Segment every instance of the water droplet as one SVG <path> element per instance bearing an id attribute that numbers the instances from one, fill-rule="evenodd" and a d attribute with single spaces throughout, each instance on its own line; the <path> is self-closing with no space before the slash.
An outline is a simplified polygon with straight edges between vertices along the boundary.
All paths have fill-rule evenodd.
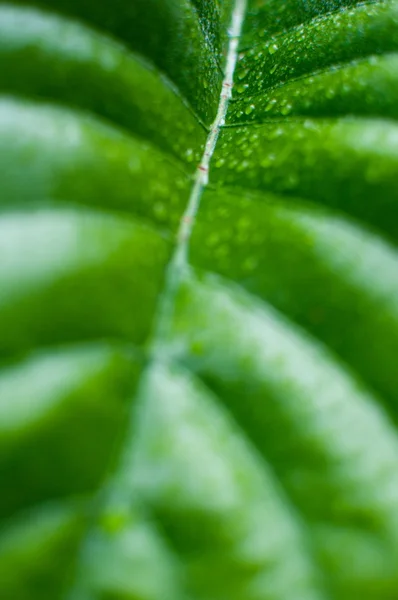
<path id="1" fill-rule="evenodd" d="M 268 103 L 265 108 L 265 112 L 267 112 L 271 111 L 273 107 L 274 107 L 277 102 L 277 100 L 275 99 L 271 99 Z"/>
<path id="2" fill-rule="evenodd" d="M 219 158 L 215 163 L 215 167 L 218 168 L 222 167 L 225 163 L 225 159 L 223 158 Z"/>
<path id="3" fill-rule="evenodd" d="M 249 72 L 249 69 L 245 69 L 239 72 L 238 71 L 237 78 L 241 81 L 246 78 Z"/>
<path id="4" fill-rule="evenodd" d="M 317 126 L 314 120 L 309 119 L 305 119 L 303 122 L 303 126 L 305 129 L 312 130 L 316 130 L 317 128 Z"/>
<path id="5" fill-rule="evenodd" d="M 277 138 L 282 136 L 284 134 L 284 130 L 280 127 L 273 129 L 269 132 L 268 137 L 269 140 L 273 140 Z"/>
<path id="6" fill-rule="evenodd" d="M 244 148 L 242 152 L 243 156 L 247 158 L 252 155 L 253 151 L 254 150 L 250 147 L 252 146 L 246 146 L 248 147 Z"/>
<path id="7" fill-rule="evenodd" d="M 291 104 L 287 104 L 281 108 L 281 114 L 285 116 L 291 113 L 292 109 L 292 105 Z"/>
<path id="8" fill-rule="evenodd" d="M 248 105 L 245 109 L 245 113 L 246 115 L 250 115 L 255 109 L 255 105 L 253 104 Z"/>
<path id="9" fill-rule="evenodd" d="M 234 86 L 234 91 L 235 91 L 239 94 L 243 93 L 246 88 L 246 86 L 244 84 L 238 83 Z"/>
<path id="10" fill-rule="evenodd" d="M 249 164 L 250 163 L 246 160 L 245 160 L 238 164 L 238 165 L 236 169 L 237 172 L 242 172 L 248 168 Z"/>
<path id="11" fill-rule="evenodd" d="M 277 44 L 274 43 L 269 46 L 268 51 L 271 55 L 276 53 L 278 51 L 278 47 Z"/>
<path id="12" fill-rule="evenodd" d="M 261 159 L 260 164 L 263 168 L 267 168 L 271 166 L 271 164 L 275 161 L 276 157 L 276 155 L 272 153 L 265 156 Z"/>

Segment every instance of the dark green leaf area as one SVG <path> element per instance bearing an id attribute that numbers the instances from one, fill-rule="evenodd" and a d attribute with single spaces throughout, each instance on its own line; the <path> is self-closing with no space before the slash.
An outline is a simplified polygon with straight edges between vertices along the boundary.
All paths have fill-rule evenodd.
<path id="1" fill-rule="evenodd" d="M 351 365 L 389 401 L 395 419 L 398 415 L 396 392 L 398 381 L 396 362 L 398 351 L 398 256 L 396 248 L 342 215 L 325 211 L 294 198 L 288 200 L 272 195 L 254 197 L 226 191 L 207 193 L 192 241 L 191 260 L 195 265 L 221 273 L 270 302 L 324 341 Z"/>
<path id="2" fill-rule="evenodd" d="M 320 117 L 327 117 L 351 115 L 364 116 L 376 116 L 398 119 L 398 54 L 387 54 L 382 56 L 373 56 L 323 72 L 301 78 L 274 88 L 255 96 L 243 95 L 230 105 L 228 121 L 232 124 L 240 123 L 263 122 L 269 119 L 298 115 Z"/>
<path id="3" fill-rule="evenodd" d="M 107 337 L 123 339 L 139 345 L 144 342 L 149 332 L 158 294 L 163 282 L 163 270 L 169 255 L 168 243 L 155 231 L 143 225 L 102 214 L 65 209 L 56 211 L 8 212 L 0 220 L 0 327 L 1 331 L 0 354 L 9 356 L 42 345 Z"/>
<path id="4" fill-rule="evenodd" d="M 214 156 L 212 179 L 214 183 L 282 193 L 291 196 L 300 196 L 341 210 L 385 231 L 394 238 L 398 239 L 398 187 L 395 182 L 398 169 L 398 128 L 395 121 L 347 118 L 337 120 L 293 118 L 265 123 L 260 126 L 224 129 Z"/>
<path id="5" fill-rule="evenodd" d="M 301 541 L 302 555 L 316 562 L 324 571 L 324 581 L 333 598 L 377 600 L 393 600 L 397 586 L 397 554 L 398 532 L 396 517 L 398 478 L 396 466 L 398 458 L 398 441 L 396 430 L 380 405 L 378 398 L 354 377 L 324 346 L 294 325 L 274 309 L 221 280 L 206 276 L 188 280 L 180 295 L 176 310 L 169 350 L 202 378 L 235 417 L 265 461 L 269 460 L 294 514 L 298 516 L 297 525 L 306 527 L 310 546 Z M 283 598 L 290 596 L 276 593 L 270 597 Z"/>
<path id="6" fill-rule="evenodd" d="M 0 517 L 8 516 L 25 507 L 38 502 L 70 494 L 91 491 L 97 487 L 111 466 L 118 449 L 118 442 L 125 427 L 126 419 L 139 369 L 137 359 L 124 348 L 103 344 L 75 346 L 37 353 L 14 365 L 0 369 L 0 469 L 3 476 L 14 484 L 4 489 L 0 499 Z"/>
<path id="7" fill-rule="evenodd" d="M 41 0 L 40 5 L 54 12 L 79 19 L 112 36 L 123 42 L 132 50 L 144 55 L 169 77 L 203 120 L 209 124 L 215 116 L 222 77 L 221 72 L 211 46 L 207 42 L 199 23 L 197 12 L 188 0 L 115 0 L 111 2 L 92 0 Z M 24 0 L 12 0 L 10 4 L 25 5 Z"/>
<path id="8" fill-rule="evenodd" d="M 2 179 L 1 208 L 18 207 L 22 209 L 34 206 L 82 205 L 138 215 L 162 225 L 176 226 L 190 187 L 190 178 L 176 160 L 155 149 L 152 145 L 137 138 L 133 138 L 114 128 L 87 115 L 41 103 L 34 103 L 3 97 L 0 101 L 0 170 Z"/>
<path id="9" fill-rule="evenodd" d="M 145 138 L 181 159 L 193 159 L 203 143 L 205 132 L 193 115 L 163 77 L 151 67 L 112 39 L 79 24 L 36 9 L 3 5 L 0 9 L 0 91 L 50 99 L 94 112 Z"/>
<path id="10" fill-rule="evenodd" d="M 272 37 L 242 53 L 237 67 L 235 93 L 253 95 L 286 81 L 325 69 L 331 66 L 347 62 L 374 54 L 380 54 L 396 51 L 398 47 L 398 3 L 394 0 L 388 2 L 365 4 L 343 11 L 339 11 L 293 29 L 283 34 Z"/>
<path id="11" fill-rule="evenodd" d="M 46 598 L 53 600 L 63 600 L 72 576 L 79 548 L 87 522 L 83 505 L 73 502 L 55 504 L 48 503 L 38 508 L 19 514 L 7 523 L 0 533 L 0 573 L 1 591 L 4 598 L 15 600 L 42 600 Z"/>

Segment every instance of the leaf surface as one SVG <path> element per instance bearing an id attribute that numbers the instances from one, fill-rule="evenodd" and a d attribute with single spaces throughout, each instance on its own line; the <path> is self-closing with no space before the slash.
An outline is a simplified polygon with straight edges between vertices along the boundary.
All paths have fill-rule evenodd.
<path id="1" fill-rule="evenodd" d="M 20 600 L 395 600 L 398 594 L 398 439 L 397 435 L 398 341 L 398 124 L 398 3 L 333 0 L 242 1 L 150 0 L 105 2 L 45 1 L 0 3 L 0 464 L 3 491 L 0 502 L 0 597 Z M 227 100 L 234 69 L 232 99 Z"/>

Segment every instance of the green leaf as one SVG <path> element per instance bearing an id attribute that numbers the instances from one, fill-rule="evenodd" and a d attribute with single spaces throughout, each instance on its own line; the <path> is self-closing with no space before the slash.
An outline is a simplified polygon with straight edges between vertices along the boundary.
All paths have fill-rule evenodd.
<path id="1" fill-rule="evenodd" d="M 341 0 L 118 0 L 112 2 L 85 0 L 0 2 L 0 468 L 0 598 L 18 600 L 395 600 L 398 596 L 398 123 L 398 2 Z"/>

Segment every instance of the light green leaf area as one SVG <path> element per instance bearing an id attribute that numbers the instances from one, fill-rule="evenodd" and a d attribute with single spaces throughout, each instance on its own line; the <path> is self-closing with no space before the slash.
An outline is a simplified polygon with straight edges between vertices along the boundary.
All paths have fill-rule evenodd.
<path id="1" fill-rule="evenodd" d="M 398 1 L 339 0 L 228 0 L 41 0 L 0 2 L 0 599 L 14 600 L 398 600 Z M 224 71 L 237 43 L 233 91 L 210 163 L 209 181 L 200 192 L 197 214 L 187 217 L 186 208 L 198 181 L 197 168 L 219 107 Z M 184 247 L 179 228 L 182 219 L 191 228 Z M 174 260 L 181 248 L 187 249 L 187 265 Z M 239 43 L 233 35 L 242 27 Z"/>

